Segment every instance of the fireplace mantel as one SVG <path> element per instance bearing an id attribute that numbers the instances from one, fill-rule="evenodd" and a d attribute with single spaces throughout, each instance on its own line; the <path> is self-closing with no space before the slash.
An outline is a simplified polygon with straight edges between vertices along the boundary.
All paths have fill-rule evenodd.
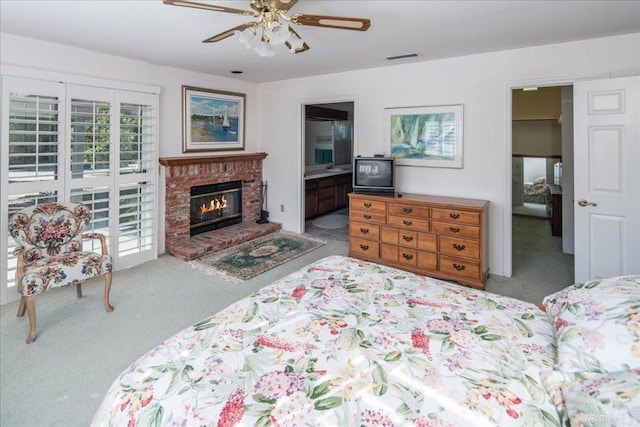
<path id="1" fill-rule="evenodd" d="M 160 164 L 167 167 L 214 163 L 226 162 L 243 161 L 262 160 L 266 158 L 268 154 L 264 152 L 257 153 L 235 154 L 203 156 L 168 157 L 162 158 L 159 159 Z"/>

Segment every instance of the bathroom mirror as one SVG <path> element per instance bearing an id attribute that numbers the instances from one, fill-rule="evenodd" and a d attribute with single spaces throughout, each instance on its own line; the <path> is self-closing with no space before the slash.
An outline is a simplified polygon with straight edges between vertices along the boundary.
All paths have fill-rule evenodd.
<path id="1" fill-rule="evenodd" d="M 353 154 L 353 102 L 342 102 L 340 103 L 314 104 L 305 106 L 305 166 L 319 166 L 326 165 L 327 167 L 344 165 L 350 167 Z"/>

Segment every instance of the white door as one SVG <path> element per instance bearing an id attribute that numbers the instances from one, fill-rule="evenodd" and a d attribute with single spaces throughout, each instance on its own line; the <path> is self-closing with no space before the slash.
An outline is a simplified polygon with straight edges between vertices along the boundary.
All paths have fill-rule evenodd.
<path id="1" fill-rule="evenodd" d="M 575 282 L 598 278 L 640 273 L 640 136 L 639 132 L 640 112 L 640 76 L 574 83 L 574 152 L 575 170 L 574 174 L 575 254 Z"/>

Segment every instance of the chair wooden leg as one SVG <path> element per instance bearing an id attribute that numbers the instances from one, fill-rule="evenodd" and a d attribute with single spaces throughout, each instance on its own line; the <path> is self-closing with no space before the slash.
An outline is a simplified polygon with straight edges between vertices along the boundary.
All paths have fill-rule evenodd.
<path id="1" fill-rule="evenodd" d="M 17 317 L 23 317 L 25 313 L 26 309 L 26 297 L 23 295 L 20 300 L 19 306 L 18 308 Z"/>
<path id="2" fill-rule="evenodd" d="M 82 297 L 82 290 L 81 283 L 77 283 L 76 286 L 77 292 L 77 296 L 78 298 Z"/>
<path id="3" fill-rule="evenodd" d="M 23 297 L 26 301 L 25 306 L 26 304 L 26 310 L 29 320 L 29 333 L 26 342 L 28 344 L 33 343 L 36 339 L 36 323 L 35 300 L 35 296 L 31 296 Z"/>
<path id="4" fill-rule="evenodd" d="M 115 309 L 114 308 L 110 303 L 109 299 L 110 293 L 110 289 L 112 281 L 112 272 L 110 272 L 105 275 L 105 285 L 104 300 L 105 308 L 107 312 L 111 312 Z"/>

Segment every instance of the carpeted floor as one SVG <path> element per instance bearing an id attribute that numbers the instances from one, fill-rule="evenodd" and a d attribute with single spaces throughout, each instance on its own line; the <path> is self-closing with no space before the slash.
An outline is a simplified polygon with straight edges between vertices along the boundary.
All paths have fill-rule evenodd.
<path id="1" fill-rule="evenodd" d="M 513 205 L 512 210 L 513 214 L 518 215 L 530 216 L 548 218 L 547 206 L 545 204 L 527 203 L 522 204 L 524 205 L 514 206 Z"/>

